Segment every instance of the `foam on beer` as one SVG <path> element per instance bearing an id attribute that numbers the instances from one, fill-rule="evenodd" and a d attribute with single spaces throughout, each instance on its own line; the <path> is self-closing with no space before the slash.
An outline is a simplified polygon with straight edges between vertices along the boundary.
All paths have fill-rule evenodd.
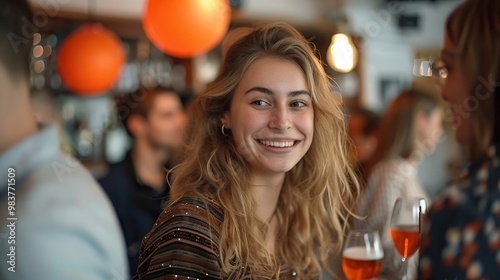
<path id="1" fill-rule="evenodd" d="M 359 247 L 354 247 L 346 248 L 343 252 L 343 257 L 355 260 L 363 260 L 367 261 L 374 260 L 378 260 L 382 259 L 384 255 L 382 251 L 378 251 L 367 252 L 366 248 L 361 246 Z"/>

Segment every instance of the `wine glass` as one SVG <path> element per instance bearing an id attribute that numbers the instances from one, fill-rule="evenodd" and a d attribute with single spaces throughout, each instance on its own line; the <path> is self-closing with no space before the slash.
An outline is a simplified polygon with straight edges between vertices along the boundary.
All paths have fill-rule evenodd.
<path id="1" fill-rule="evenodd" d="M 398 197 L 394 205 L 390 225 L 390 234 L 397 251 L 402 257 L 402 279 L 407 280 L 407 260 L 416 252 L 419 247 L 420 235 L 420 222 L 421 214 L 425 213 L 426 209 L 426 203 L 424 198 L 416 197 Z"/>
<path id="2" fill-rule="evenodd" d="M 357 280 L 368 279 L 377 277 L 381 270 L 382 260 L 384 255 L 380 236 L 378 231 L 351 231 L 349 234 L 345 242 L 342 255 L 342 268 L 348 280 Z"/>

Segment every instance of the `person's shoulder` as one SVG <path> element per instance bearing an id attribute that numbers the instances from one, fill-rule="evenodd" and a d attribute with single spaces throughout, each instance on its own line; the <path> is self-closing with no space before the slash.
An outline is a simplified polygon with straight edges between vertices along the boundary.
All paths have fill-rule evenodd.
<path id="1" fill-rule="evenodd" d="M 160 237 L 171 236 L 175 236 L 170 233 L 190 231 L 188 232 L 196 232 L 202 235 L 209 235 L 216 239 L 218 238 L 223 218 L 223 214 L 219 206 L 213 200 L 194 197 L 190 196 L 186 196 L 169 203 L 159 217 L 150 232 L 145 239 L 153 240 Z"/>
<path id="2" fill-rule="evenodd" d="M 164 256 L 168 255 L 170 260 L 183 260 L 174 262 L 177 269 L 176 274 L 182 275 L 183 271 L 192 271 L 194 267 L 202 265 L 207 269 L 215 272 L 210 274 L 219 275 L 218 268 L 220 264 L 218 259 L 219 251 L 220 226 L 222 222 L 222 212 L 217 204 L 213 200 L 209 199 L 192 196 L 186 196 L 171 202 L 166 207 L 149 233 L 143 238 L 138 270 L 139 274 L 143 275 L 164 269 L 164 276 L 171 272 L 169 266 L 170 262 L 165 262 Z M 157 264 L 164 263 L 161 267 Z"/>
<path id="3" fill-rule="evenodd" d="M 369 174 L 368 179 L 369 184 L 371 183 L 370 182 L 383 180 L 396 174 L 397 176 L 397 163 L 393 160 L 384 160 L 375 164 L 371 170 Z"/>
<path id="4" fill-rule="evenodd" d="M 123 238 L 116 215 L 108 199 L 91 174 L 72 156 L 61 152 L 50 164 L 43 165 L 29 173 L 18 188 L 19 192 L 19 238 L 24 240 L 24 248 L 36 254 L 36 258 L 43 256 L 42 251 L 52 246 L 57 249 L 45 254 L 46 258 L 61 259 L 66 258 L 68 263 L 79 258 L 69 258 L 69 254 L 75 254 L 69 248 L 79 248 L 81 257 L 79 260 L 87 261 L 90 257 L 98 260 L 103 264 L 118 269 L 126 264 L 125 259 L 125 251 Z M 43 238 L 43 246 L 36 241 Z M 68 246 L 63 245 L 66 241 Z M 38 233 L 33 235 L 33 231 Z"/>
<path id="5" fill-rule="evenodd" d="M 114 211 L 108 198 L 89 171 L 83 167 L 79 161 L 70 155 L 61 152 L 50 165 L 45 165 L 32 171 L 23 182 L 21 188 L 23 204 L 23 214 L 30 216 L 42 216 L 41 213 L 45 213 L 53 211 L 59 212 L 59 217 L 64 217 L 68 213 L 72 213 L 75 217 L 71 216 L 70 218 L 75 218 L 80 217 L 82 222 L 88 221 L 90 224 L 92 219 L 112 221 L 115 221 Z"/>
<path id="6" fill-rule="evenodd" d="M 212 224 L 219 224 L 222 222 L 223 216 L 222 210 L 218 203 L 216 203 L 213 199 L 205 197 L 189 196 L 185 196 L 170 202 L 166 207 L 157 222 L 161 222 L 165 220 L 177 220 L 195 219 L 208 222 Z"/>
<path id="7" fill-rule="evenodd" d="M 416 168 L 409 163 L 405 160 L 400 158 L 396 158 L 392 159 L 387 159 L 380 162 L 375 165 L 373 169 L 368 178 L 373 177 L 393 181 L 398 179 L 402 180 L 416 176 Z"/>
<path id="8" fill-rule="evenodd" d="M 128 163 L 124 160 L 118 162 L 109 164 L 107 172 L 104 176 L 97 178 L 97 180 L 99 183 L 105 190 L 120 189 L 122 190 L 125 186 L 123 185 L 131 185 L 131 183 L 135 178 L 134 174 L 131 173 L 135 171 L 131 168 L 128 168 Z"/>
<path id="9" fill-rule="evenodd" d="M 376 168 L 383 170 L 392 171 L 398 171 L 407 169 L 411 166 L 408 161 L 402 158 L 390 158 L 392 159 L 387 159 L 380 162 L 376 165 Z"/>
<path id="10" fill-rule="evenodd" d="M 447 186 L 435 197 L 431 206 L 427 214 L 431 216 L 435 219 L 441 218 L 449 222 L 452 216 L 453 220 L 458 219 L 459 221 L 481 219 L 482 214 L 480 214 L 482 206 L 477 203 L 479 198 L 478 193 L 474 191 L 475 187 L 471 187 L 467 179 L 462 179 L 452 183 Z M 488 194 L 483 194 L 488 196 Z M 491 196 L 493 196 L 492 192 Z"/>
<path id="11" fill-rule="evenodd" d="M 97 182 L 87 169 L 76 159 L 72 156 L 61 151 L 49 164 L 40 165 L 29 173 L 23 181 L 23 187 L 27 193 L 40 193 L 40 196 L 35 196 L 39 201 L 42 197 L 55 200 L 60 199 L 64 197 L 77 198 L 81 199 L 90 196 L 100 199 L 105 197 Z"/>
<path id="12" fill-rule="evenodd" d="M 184 207 L 192 208 L 201 209 L 211 212 L 221 212 L 221 208 L 219 204 L 212 198 L 208 197 L 202 197 L 191 195 L 187 195 L 173 201 L 168 205 L 172 210 Z"/>
<path id="13" fill-rule="evenodd" d="M 83 167 L 80 162 L 70 155 L 61 152 L 51 164 L 40 167 L 30 173 L 19 188 L 19 214 L 23 216 L 22 224 L 26 229 L 46 226 L 50 226 L 55 229 L 71 231 L 78 229 L 89 236 L 94 235 L 99 239 L 101 235 L 97 225 L 105 225 L 108 231 L 121 236 L 120 229 L 115 212 L 107 196 L 87 169 Z"/>

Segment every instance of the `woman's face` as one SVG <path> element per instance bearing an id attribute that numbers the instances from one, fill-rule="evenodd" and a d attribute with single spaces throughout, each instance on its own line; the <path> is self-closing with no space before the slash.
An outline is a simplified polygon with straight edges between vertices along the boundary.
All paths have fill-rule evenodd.
<path id="1" fill-rule="evenodd" d="M 455 46 L 451 41 L 448 36 L 445 36 L 443 48 L 441 53 L 441 57 L 448 70 L 448 75 L 444 82 L 441 93 L 443 99 L 449 103 L 453 118 L 453 122 L 456 130 L 455 133 L 455 137 L 460 144 L 466 145 L 470 144 L 472 131 L 471 129 L 472 123 L 472 115 L 477 108 L 472 105 L 470 95 L 472 91 L 471 81 L 465 70 L 466 69 L 463 59 L 458 53 Z"/>
<path id="2" fill-rule="evenodd" d="M 264 57 L 254 62 L 249 68 L 236 88 L 229 111 L 224 114 L 222 121 L 226 128 L 230 130 L 239 153 L 248 161 L 253 172 L 268 174 L 287 172 L 296 165 L 309 149 L 313 138 L 314 120 L 314 114 L 310 91 L 304 74 L 299 66 L 290 61 L 274 57 Z"/>
<path id="3" fill-rule="evenodd" d="M 418 146 L 425 150 L 425 152 L 429 153 L 434 151 L 440 138 L 442 134 L 442 130 L 443 110 L 437 106 L 428 116 L 424 114 L 426 113 L 421 113 L 424 119 L 420 128 L 419 129 L 420 133 Z"/>

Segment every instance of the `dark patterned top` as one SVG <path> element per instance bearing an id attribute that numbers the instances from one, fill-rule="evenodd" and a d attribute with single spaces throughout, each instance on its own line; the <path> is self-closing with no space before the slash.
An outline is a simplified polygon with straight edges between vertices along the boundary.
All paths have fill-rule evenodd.
<path id="1" fill-rule="evenodd" d="M 486 156 L 471 165 L 467 176 L 445 189 L 444 193 L 435 200 L 428 214 L 428 219 L 424 224 L 425 231 L 422 240 L 419 277 L 425 279 L 499 279 L 500 275 L 500 145 L 490 147 Z"/>
<path id="2" fill-rule="evenodd" d="M 164 210 L 151 230 L 143 239 L 138 271 L 139 279 L 223 279 L 252 279 L 251 275 L 244 273 L 243 269 L 225 276 L 222 274 L 219 247 L 219 235 L 223 218 L 222 209 L 213 202 L 208 204 L 195 199 L 183 198 L 178 202 Z M 285 268 L 280 274 L 280 279 L 292 279 L 296 277 L 296 273 L 290 268 Z"/>

